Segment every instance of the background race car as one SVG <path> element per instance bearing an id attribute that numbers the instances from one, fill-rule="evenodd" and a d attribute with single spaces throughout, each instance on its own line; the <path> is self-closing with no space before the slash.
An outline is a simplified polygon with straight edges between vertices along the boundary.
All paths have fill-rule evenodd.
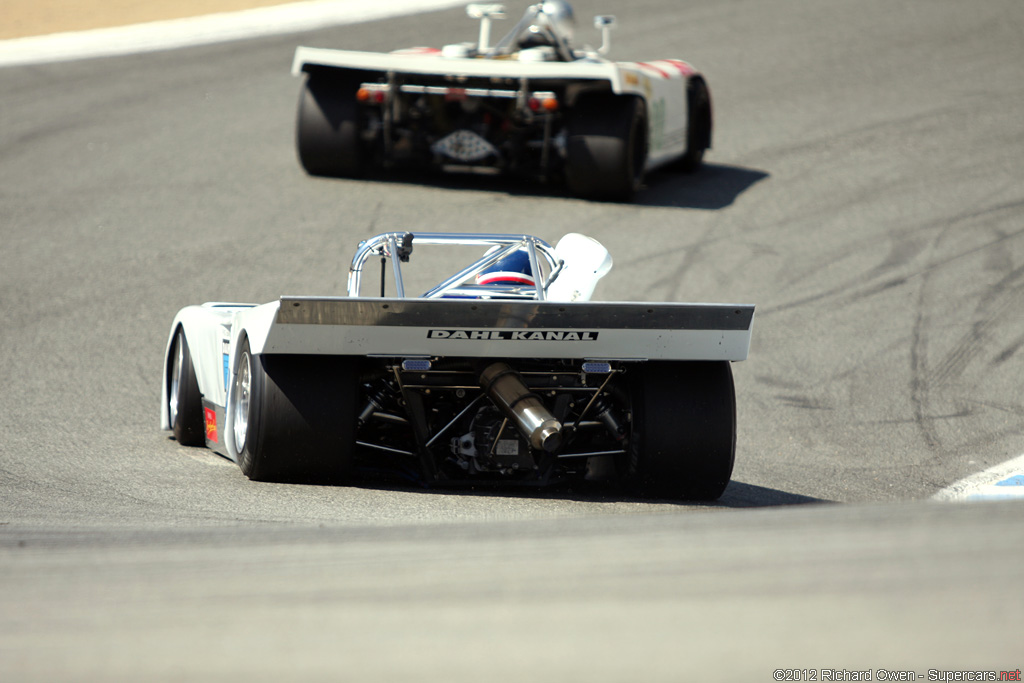
<path id="1" fill-rule="evenodd" d="M 547 180 L 564 180 L 571 192 L 583 197 L 628 201 L 648 170 L 669 165 L 685 172 L 699 167 L 713 136 L 710 93 L 704 77 L 683 60 L 665 59 L 647 62 L 613 62 L 606 58 L 614 16 L 598 16 L 594 25 L 602 31 L 601 48 L 573 48 L 574 14 L 567 2 L 552 0 L 529 7 L 521 20 L 497 43 L 490 45 L 491 22 L 505 17 L 503 5 L 469 5 L 468 14 L 481 20 L 478 42 L 378 53 L 299 47 L 294 55 L 293 74 L 307 74 L 298 112 L 297 143 L 299 160 L 310 175 L 357 177 L 370 168 L 406 166 L 511 173 Z"/>

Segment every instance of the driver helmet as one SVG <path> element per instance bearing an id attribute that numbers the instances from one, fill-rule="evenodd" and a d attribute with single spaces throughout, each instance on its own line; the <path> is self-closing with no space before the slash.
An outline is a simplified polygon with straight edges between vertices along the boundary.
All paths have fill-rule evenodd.
<path id="1" fill-rule="evenodd" d="M 573 38 L 575 26 L 574 12 L 570 4 L 564 0 L 546 0 L 542 5 L 541 10 L 556 33 L 565 40 L 570 42 Z"/>
<path id="2" fill-rule="evenodd" d="M 526 250 L 518 250 L 493 264 L 476 276 L 477 285 L 526 285 L 535 286 L 536 282 L 531 270 L 529 256 Z"/>
<path id="3" fill-rule="evenodd" d="M 575 23 L 573 9 L 566 0 L 548 0 L 541 5 L 540 12 L 533 23 L 527 30 L 521 41 L 522 47 L 534 47 L 553 44 L 550 37 L 552 33 L 558 38 L 571 42 L 574 33 Z"/>

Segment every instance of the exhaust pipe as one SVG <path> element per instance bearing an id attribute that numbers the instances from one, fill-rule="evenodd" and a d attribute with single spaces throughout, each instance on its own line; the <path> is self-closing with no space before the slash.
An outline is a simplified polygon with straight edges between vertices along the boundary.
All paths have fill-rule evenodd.
<path id="1" fill-rule="evenodd" d="M 487 394 L 499 409 L 513 422 L 520 433 L 526 438 L 533 448 L 553 453 L 562 443 L 562 426 L 546 408 L 538 396 L 530 391 L 517 372 L 504 362 L 496 362 L 487 367 L 480 375 L 480 384 Z"/>

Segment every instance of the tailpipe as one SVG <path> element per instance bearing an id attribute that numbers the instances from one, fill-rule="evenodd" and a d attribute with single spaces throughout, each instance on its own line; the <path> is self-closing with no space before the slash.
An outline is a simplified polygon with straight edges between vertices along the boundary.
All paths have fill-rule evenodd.
<path id="1" fill-rule="evenodd" d="M 518 373 L 504 362 L 497 362 L 488 366 L 480 375 L 480 383 L 484 390 L 498 408 L 513 422 L 520 433 L 526 438 L 533 448 L 550 452 L 557 450 L 562 442 L 562 425 L 546 408 L 538 396 L 530 391 Z"/>

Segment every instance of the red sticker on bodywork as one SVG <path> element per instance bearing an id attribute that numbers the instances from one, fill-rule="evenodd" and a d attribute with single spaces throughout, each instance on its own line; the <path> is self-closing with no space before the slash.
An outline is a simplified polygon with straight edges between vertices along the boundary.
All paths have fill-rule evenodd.
<path id="1" fill-rule="evenodd" d="M 684 77 L 689 77 L 695 73 L 695 69 L 687 63 L 680 60 L 668 59 L 670 60 L 661 60 L 670 64 L 679 70 Z"/>
<path id="2" fill-rule="evenodd" d="M 204 412 L 206 435 L 207 440 L 214 442 L 218 442 L 218 436 L 215 410 L 208 408 L 204 408 Z"/>
<path id="3" fill-rule="evenodd" d="M 643 62 L 636 62 L 640 66 L 652 70 L 658 74 L 661 78 L 666 79 L 670 77 L 669 73 L 658 67 L 652 64 Z"/>

